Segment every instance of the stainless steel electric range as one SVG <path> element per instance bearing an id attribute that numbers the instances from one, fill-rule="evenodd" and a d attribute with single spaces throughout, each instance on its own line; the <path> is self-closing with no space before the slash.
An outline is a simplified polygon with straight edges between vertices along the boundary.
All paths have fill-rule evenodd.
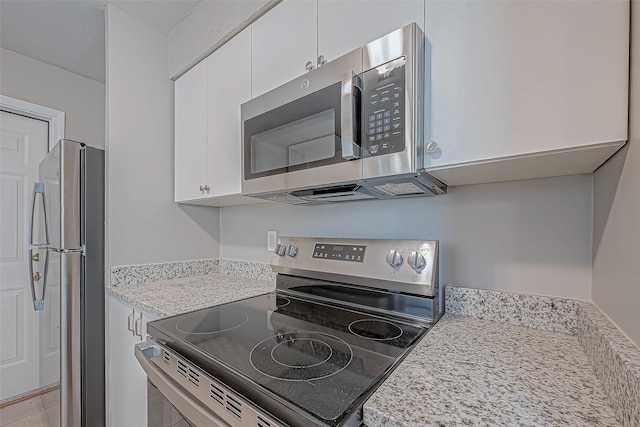
<path id="1" fill-rule="evenodd" d="M 275 292 L 150 322 L 147 327 L 149 339 L 136 347 L 136 356 L 146 372 L 149 380 L 191 425 L 201 426 L 264 427 L 289 426 L 357 426 L 361 424 L 363 403 L 409 352 L 438 318 L 438 241 L 424 241 L 282 237 L 273 256 L 272 269 L 278 274 Z"/>

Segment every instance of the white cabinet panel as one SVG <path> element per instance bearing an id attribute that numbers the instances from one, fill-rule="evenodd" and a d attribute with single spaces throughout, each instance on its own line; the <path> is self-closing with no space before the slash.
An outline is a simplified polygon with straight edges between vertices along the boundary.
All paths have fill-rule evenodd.
<path id="1" fill-rule="evenodd" d="M 203 61 L 175 82 L 175 201 L 182 201 L 202 197 L 203 193 L 199 187 L 205 185 L 206 177 L 207 133 L 207 62 Z"/>
<path id="2" fill-rule="evenodd" d="M 327 61 L 334 59 L 352 50 L 413 22 L 417 23 L 424 31 L 424 0 L 398 0 L 376 1 L 349 0 L 345 1 L 329 0 L 318 0 L 318 54 L 324 56 Z"/>
<path id="3" fill-rule="evenodd" d="M 252 96 L 256 97 L 305 73 L 305 64 L 310 60 L 315 68 L 317 60 L 317 2 L 313 0 L 285 0 L 252 24 Z"/>
<path id="4" fill-rule="evenodd" d="M 428 1 L 426 5 L 426 34 L 432 44 L 432 95 L 431 138 L 439 144 L 440 150 L 426 158 L 427 167 L 440 169 L 467 163 L 558 150 L 564 150 L 594 144 L 626 140 L 627 103 L 629 6 L 627 2 L 484 2 Z M 532 163 L 533 172 L 539 167 Z"/>
<path id="5" fill-rule="evenodd" d="M 249 27 L 237 35 L 182 77 L 176 81 L 175 107 L 176 111 L 175 170 L 176 202 L 216 206 L 257 203 L 257 199 L 241 197 L 241 128 L 240 105 L 251 98 L 251 28 Z"/>
<path id="6" fill-rule="evenodd" d="M 111 296 L 108 300 L 109 318 L 108 323 L 109 327 L 108 358 L 108 389 L 109 425 L 113 427 L 134 427 L 147 425 L 147 377 L 134 355 L 134 345 L 142 341 L 140 337 L 133 334 L 127 327 L 134 328 L 134 324 L 142 315 L 142 320 L 139 321 L 139 332 L 144 338 L 146 334 L 146 324 L 149 319 L 146 313 L 131 308 L 115 298 Z"/>
<path id="7" fill-rule="evenodd" d="M 240 105 L 251 98 L 251 29 L 248 28 L 236 36 L 208 58 L 208 127 L 207 182 L 210 189 L 209 196 L 213 197 L 237 194 L 241 193 L 241 122 Z"/>

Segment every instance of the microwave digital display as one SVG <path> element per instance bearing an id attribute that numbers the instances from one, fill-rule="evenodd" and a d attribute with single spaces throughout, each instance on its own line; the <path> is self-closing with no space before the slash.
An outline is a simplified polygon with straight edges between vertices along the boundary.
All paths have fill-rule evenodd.
<path id="1" fill-rule="evenodd" d="M 401 152 L 405 149 L 405 67 L 406 59 L 402 57 L 363 73 L 363 96 L 362 100 L 363 108 L 362 122 L 363 126 L 362 132 L 363 138 L 362 145 L 364 156 L 369 157 L 392 153 Z"/>

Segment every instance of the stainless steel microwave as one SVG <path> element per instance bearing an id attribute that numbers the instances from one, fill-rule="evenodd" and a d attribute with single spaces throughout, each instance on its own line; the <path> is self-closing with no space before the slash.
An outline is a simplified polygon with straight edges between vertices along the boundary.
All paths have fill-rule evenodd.
<path id="1" fill-rule="evenodd" d="M 243 162 L 242 195 L 295 204 L 313 204 L 352 200 L 375 199 L 443 194 L 447 190 L 445 185 L 424 171 L 425 157 L 429 148 L 425 128 L 429 122 L 425 117 L 426 90 L 428 86 L 425 70 L 430 57 L 425 52 L 426 39 L 417 24 L 413 23 L 325 64 L 290 82 L 242 104 L 242 156 Z"/>

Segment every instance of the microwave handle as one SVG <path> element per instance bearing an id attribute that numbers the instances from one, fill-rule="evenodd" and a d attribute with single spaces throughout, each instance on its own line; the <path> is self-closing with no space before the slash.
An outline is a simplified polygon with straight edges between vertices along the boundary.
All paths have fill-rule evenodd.
<path id="1" fill-rule="evenodd" d="M 360 159 L 361 155 L 360 151 L 359 130 L 360 125 L 359 120 L 360 99 L 361 89 L 358 84 L 359 78 L 352 70 L 343 75 L 342 80 L 341 105 L 341 133 L 342 157 L 347 160 Z"/>

